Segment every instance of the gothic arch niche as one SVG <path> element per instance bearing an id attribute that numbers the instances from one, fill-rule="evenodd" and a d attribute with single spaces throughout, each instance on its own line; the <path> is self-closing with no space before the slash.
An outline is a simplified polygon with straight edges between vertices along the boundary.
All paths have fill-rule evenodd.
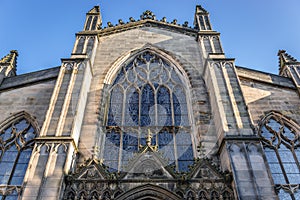
<path id="1" fill-rule="evenodd" d="M 23 181 L 27 168 L 31 155 L 34 143 L 34 139 L 39 132 L 38 126 L 35 120 L 26 112 L 22 111 L 13 115 L 5 120 L 0 124 L 0 199 L 17 199 L 22 190 Z"/>
<path id="2" fill-rule="evenodd" d="M 275 190 L 280 200 L 281 199 L 300 199 L 300 128 L 297 123 L 294 122 L 281 114 L 277 112 L 272 111 L 265 116 L 261 121 L 259 125 L 259 129 L 258 133 L 261 139 L 263 145 L 266 158 L 275 186 Z"/>
<path id="3" fill-rule="evenodd" d="M 189 90 L 190 86 L 187 76 L 182 68 L 176 65 L 168 59 L 165 54 L 147 48 L 136 53 L 129 58 L 122 64 L 118 68 L 112 67 L 105 80 L 109 85 L 107 92 L 109 94 L 107 99 L 103 130 L 104 134 L 101 151 L 100 158 L 104 159 L 104 164 L 110 168 L 110 171 L 122 171 L 134 154 L 147 144 L 147 138 L 151 137 L 150 144 L 159 150 L 170 165 L 174 165 L 177 171 L 188 171 L 188 166 L 193 164 L 195 153 L 195 148 L 193 130 L 193 125 Z"/>
<path id="4" fill-rule="evenodd" d="M 165 199 L 176 200 L 182 199 L 170 191 L 169 191 L 164 188 L 154 185 L 150 184 L 146 184 L 146 185 L 139 186 L 130 190 L 116 198 L 118 200 L 161 200 Z"/>

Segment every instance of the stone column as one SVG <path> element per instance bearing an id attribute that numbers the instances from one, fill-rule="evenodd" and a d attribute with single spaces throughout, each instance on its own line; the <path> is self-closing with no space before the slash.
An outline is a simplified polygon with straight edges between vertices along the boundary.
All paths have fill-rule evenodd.
<path id="1" fill-rule="evenodd" d="M 63 188 L 63 183 L 64 175 L 68 173 L 72 166 L 74 156 L 77 152 L 78 141 L 79 141 L 81 127 L 92 75 L 90 60 L 84 57 L 80 58 L 63 59 L 61 68 L 46 116 L 40 135 L 36 140 L 36 142 L 29 165 L 27 174 L 24 180 L 25 186 L 22 199 L 60 199 Z"/>

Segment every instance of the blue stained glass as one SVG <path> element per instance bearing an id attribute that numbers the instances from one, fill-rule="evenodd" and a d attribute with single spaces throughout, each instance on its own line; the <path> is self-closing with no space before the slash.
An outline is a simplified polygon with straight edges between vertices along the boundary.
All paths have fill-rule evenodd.
<path id="1" fill-rule="evenodd" d="M 27 142 L 35 138 L 34 130 L 32 127 L 27 131 L 29 132 L 26 132 L 24 136 L 25 142 Z"/>
<path id="2" fill-rule="evenodd" d="M 87 22 L 85 30 L 89 30 L 92 19 L 92 16 L 89 16 Z"/>
<path id="3" fill-rule="evenodd" d="M 27 150 L 23 150 L 20 154 L 18 161 L 18 163 L 28 163 L 30 159 L 32 151 L 32 149 L 25 149 Z"/>
<path id="4" fill-rule="evenodd" d="M 91 30 L 95 30 L 96 28 L 96 26 L 98 18 L 96 15 L 93 20 L 92 26 Z"/>
<path id="5" fill-rule="evenodd" d="M 177 146 L 177 155 L 179 156 L 178 160 L 193 160 L 194 158 L 193 153 L 193 149 L 191 145 L 189 146 Z"/>
<path id="6" fill-rule="evenodd" d="M 291 195 L 287 192 L 286 192 L 282 189 L 281 188 L 278 194 L 279 199 L 286 200 L 292 200 Z"/>
<path id="7" fill-rule="evenodd" d="M 140 122 L 142 127 L 147 126 L 149 126 L 151 123 L 151 119 L 149 115 L 142 115 L 140 120 L 142 120 Z"/>
<path id="8" fill-rule="evenodd" d="M 89 55 L 91 52 L 93 48 L 94 44 L 94 39 L 92 36 L 88 41 L 86 53 Z"/>
<path id="9" fill-rule="evenodd" d="M 295 199 L 300 199 L 300 188 L 294 193 Z"/>
<path id="10" fill-rule="evenodd" d="M 112 133 L 107 133 L 106 136 L 106 141 L 107 141 L 106 145 L 110 145 L 113 144 L 117 146 L 121 145 L 120 144 L 120 134 L 115 132 L 115 131 L 110 132 Z"/>
<path id="11" fill-rule="evenodd" d="M 119 156 L 119 150 L 120 150 L 119 146 L 115 146 L 105 145 L 104 154 L 104 159 L 105 161 L 110 160 L 118 160 Z"/>
<path id="12" fill-rule="evenodd" d="M 180 172 L 185 172 L 189 171 L 189 166 L 192 166 L 193 165 L 193 161 L 178 161 L 178 168 Z"/>
<path id="13" fill-rule="evenodd" d="M 149 53 L 150 52 L 148 52 L 144 54 L 143 57 L 144 58 L 145 58 L 148 63 L 153 57 L 154 59 L 154 55 Z"/>
<path id="14" fill-rule="evenodd" d="M 290 184 L 299 184 L 300 176 L 300 174 L 299 173 L 295 174 L 297 173 L 290 173 L 292 174 L 287 174 L 288 179 Z"/>
<path id="15" fill-rule="evenodd" d="M 172 103 L 170 101 L 170 94 L 169 90 L 165 87 L 161 86 L 163 87 L 160 87 L 157 93 L 157 103 L 160 104 L 168 104 Z"/>
<path id="16" fill-rule="evenodd" d="M 0 173 L 0 185 L 3 184 L 3 185 L 7 185 L 8 184 L 9 176 L 10 175 L 1 175 Z"/>
<path id="17" fill-rule="evenodd" d="M 159 133 L 158 136 L 158 140 L 159 148 L 161 148 L 166 145 L 167 145 L 171 142 L 173 141 L 173 134 L 166 131 L 163 131 Z"/>
<path id="18" fill-rule="evenodd" d="M 113 85 L 114 85 L 118 83 L 122 82 L 122 81 L 124 78 L 124 68 L 121 68 L 121 69 L 118 74 L 114 81 Z"/>
<path id="19" fill-rule="evenodd" d="M 154 92 L 152 88 L 149 84 L 146 84 L 143 89 L 142 92 L 142 104 L 150 104 L 154 105 Z"/>
<path id="20" fill-rule="evenodd" d="M 9 128 L 5 130 L 4 134 L 1 135 L 2 141 L 5 141 L 14 136 L 15 135 L 11 134 L 12 130 L 12 127 L 9 127 Z"/>
<path id="21" fill-rule="evenodd" d="M 136 146 L 138 145 L 138 141 L 137 134 L 133 133 L 125 133 L 124 131 L 123 136 L 123 147 L 125 147 L 129 145 L 130 146 Z"/>
<path id="22" fill-rule="evenodd" d="M 281 144 L 278 152 L 280 156 L 282 162 L 295 162 L 294 157 L 291 151 L 285 147 L 286 146 Z"/>
<path id="23" fill-rule="evenodd" d="M 118 161 L 104 161 L 104 166 L 105 164 L 108 168 L 108 171 L 111 172 L 116 172 L 118 169 Z"/>
<path id="24" fill-rule="evenodd" d="M 177 145 L 190 145 L 192 144 L 191 135 L 188 133 L 181 131 L 179 131 L 176 135 L 176 141 Z"/>
<path id="25" fill-rule="evenodd" d="M 143 78 L 142 79 L 148 80 L 147 79 L 147 74 L 145 69 L 147 69 L 146 65 L 144 63 L 143 65 L 135 68 L 136 71 L 139 76 Z"/>

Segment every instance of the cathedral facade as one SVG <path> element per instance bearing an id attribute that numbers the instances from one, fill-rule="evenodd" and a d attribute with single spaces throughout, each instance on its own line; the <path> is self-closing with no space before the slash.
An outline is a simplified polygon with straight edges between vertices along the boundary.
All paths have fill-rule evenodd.
<path id="1" fill-rule="evenodd" d="M 117 25 L 108 22 L 106 27 L 102 26 L 102 20 L 99 7 L 95 6 L 86 15 L 86 20 L 82 31 L 78 32 L 71 56 L 61 60 L 61 66 L 16 76 L 16 69 L 18 52 L 14 50 L 0 60 L 0 124 L 0 200 L 19 199 L 25 200 L 40 199 L 79 199 L 151 200 L 170 199 L 206 200 L 211 199 L 229 200 L 234 199 L 300 199 L 300 62 L 282 50 L 278 51 L 279 63 L 279 75 L 272 74 L 241 67 L 235 65 L 235 59 L 226 57 L 220 41 L 220 34 L 212 29 L 208 12 L 200 6 L 196 6 L 194 24 L 178 24 L 176 20 L 169 22 L 165 18 L 159 19 L 150 11 L 143 12 L 139 19 L 130 18 L 125 22 L 120 19 Z"/>

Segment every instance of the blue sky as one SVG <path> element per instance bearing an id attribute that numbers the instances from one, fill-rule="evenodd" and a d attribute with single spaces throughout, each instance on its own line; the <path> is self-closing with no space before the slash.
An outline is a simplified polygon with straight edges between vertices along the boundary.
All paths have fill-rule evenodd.
<path id="1" fill-rule="evenodd" d="M 236 58 L 236 65 L 277 74 L 278 70 L 278 62 L 277 53 L 279 49 L 285 49 L 290 54 L 300 60 L 300 17 L 299 12 L 300 0 L 246 0 L 170 0 L 53 0 L 49 1 L 31 0 L 1 0 L 0 13 L 0 57 L 6 55 L 10 50 L 15 49 L 19 51 L 18 66 L 18 74 L 30 72 L 60 65 L 60 59 L 69 57 L 73 47 L 76 32 L 82 30 L 85 19 L 85 13 L 95 5 L 100 5 L 101 12 L 103 19 L 103 27 L 109 21 L 115 24 L 121 19 L 126 22 L 130 16 L 138 19 L 141 13 L 146 10 L 151 10 L 160 19 L 165 16 L 169 22 L 176 18 L 180 24 L 187 20 L 192 25 L 196 5 L 200 4 L 209 12 L 213 29 L 221 33 L 221 40 L 226 56 L 232 58 Z"/>

